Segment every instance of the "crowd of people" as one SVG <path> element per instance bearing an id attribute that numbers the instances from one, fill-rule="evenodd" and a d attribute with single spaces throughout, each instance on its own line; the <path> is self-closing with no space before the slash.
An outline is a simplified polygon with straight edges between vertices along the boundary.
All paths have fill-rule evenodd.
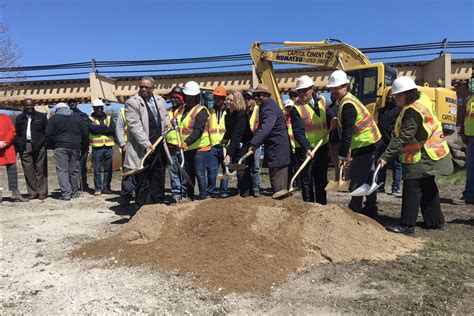
<path id="1" fill-rule="evenodd" d="M 236 174 L 238 194 L 242 197 L 260 197 L 260 160 L 263 155 L 263 166 L 268 168 L 272 193 L 287 189 L 292 175 L 307 158 L 312 159 L 300 174 L 296 185 L 301 190 L 303 201 L 325 205 L 327 201 L 328 166 L 331 160 L 337 171 L 350 168 L 350 192 L 370 182 L 377 165 L 384 167 L 391 161 L 393 172 L 393 181 L 390 194 L 402 198 L 401 224 L 387 227 L 392 232 L 414 235 L 417 215 L 420 208 L 427 228 L 439 229 L 445 226 L 435 176 L 451 173 L 453 168 L 449 151 L 430 99 L 419 91 L 411 77 L 400 77 L 394 82 L 386 106 L 379 110 L 377 123 L 361 101 L 349 92 L 349 81 L 345 71 L 337 70 L 331 74 L 327 87 L 331 94 L 330 102 L 316 92 L 313 80 L 307 76 L 299 77 L 282 110 L 264 84 L 242 91 L 230 90 L 218 85 L 213 92 L 213 102 L 202 103 L 202 92 L 197 82 L 189 81 L 183 87 L 175 86 L 165 98 L 154 93 L 156 85 L 153 77 L 142 77 L 137 94 L 129 98 L 115 121 L 104 110 L 104 102 L 98 99 L 92 101 L 93 114 L 87 115 L 78 109 L 76 100 L 56 104 L 55 114 L 48 120 L 44 113 L 36 112 L 31 98 L 23 101 L 23 111 L 16 119 L 14 127 L 8 116 L 0 114 L 0 165 L 6 165 L 9 187 L 14 201 L 43 200 L 48 196 L 47 165 L 46 149 L 53 149 L 62 201 L 79 197 L 81 191 L 92 191 L 94 195 L 111 194 L 113 145 L 118 144 L 122 153 L 121 205 L 133 205 L 135 210 L 146 204 L 164 203 L 166 170 L 168 165 L 172 202 L 177 203 L 184 199 L 199 200 L 210 198 L 225 198 L 230 195 L 229 178 Z M 348 205 L 352 211 L 374 218 L 378 217 L 377 190 L 367 196 L 353 196 Z M 18 152 L 24 171 L 28 194 L 26 199 L 19 193 L 16 166 L 16 152 Z M 466 116 L 466 139 L 472 157 L 473 109 L 471 100 Z M 473 203 L 472 158 L 469 163 L 464 203 Z M 88 188 L 86 164 L 91 148 L 94 173 L 94 189 Z M 236 164 L 246 166 L 231 173 L 227 168 Z M 378 182 L 385 183 L 385 169 L 381 170 Z M 403 173 L 403 193 L 399 189 Z M 383 184 L 378 192 L 385 192 Z"/>

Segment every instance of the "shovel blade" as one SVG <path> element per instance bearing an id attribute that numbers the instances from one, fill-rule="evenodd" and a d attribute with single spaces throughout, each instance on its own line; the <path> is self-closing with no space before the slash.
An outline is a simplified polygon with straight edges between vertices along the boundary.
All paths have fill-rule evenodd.
<path id="1" fill-rule="evenodd" d="M 364 184 L 362 185 L 350 193 L 351 196 L 364 196 L 368 194 L 366 193 L 370 190 L 370 186 L 368 184 Z"/>
<path id="2" fill-rule="evenodd" d="M 248 167 L 248 165 L 242 164 L 230 164 L 226 166 L 229 168 L 227 169 L 232 170 L 243 171 L 247 169 Z"/>
<path id="3" fill-rule="evenodd" d="M 367 193 L 366 195 L 369 195 L 376 191 L 377 189 L 381 187 L 384 183 L 383 182 L 379 184 L 376 184 L 376 183 L 372 185 L 370 189 Z"/>
<path id="4" fill-rule="evenodd" d="M 337 191 L 338 189 L 338 181 L 336 181 L 330 180 L 326 186 L 325 189 L 325 191 Z"/>
<path id="5" fill-rule="evenodd" d="M 143 168 L 138 168 L 130 170 L 124 173 L 122 173 L 122 177 L 125 177 L 137 174 L 138 173 L 140 173 L 146 169 L 145 167 L 141 167 Z"/>
<path id="6" fill-rule="evenodd" d="M 274 199 L 282 199 L 290 196 L 291 194 L 291 192 L 285 189 L 283 189 L 273 194 L 272 197 Z"/>
<path id="7" fill-rule="evenodd" d="M 349 190 L 350 185 L 350 181 L 343 181 L 339 184 L 338 185 L 338 189 L 336 189 L 340 192 L 348 192 Z"/>

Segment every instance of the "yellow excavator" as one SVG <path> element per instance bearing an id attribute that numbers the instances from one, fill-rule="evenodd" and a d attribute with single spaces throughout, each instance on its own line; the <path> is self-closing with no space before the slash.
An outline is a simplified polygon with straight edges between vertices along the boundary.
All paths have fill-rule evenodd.
<path id="1" fill-rule="evenodd" d="M 272 43 L 270 44 L 284 46 L 271 50 L 263 50 L 261 42 L 254 42 L 250 51 L 259 80 L 268 86 L 278 104 L 283 108 L 283 104 L 272 63 L 282 63 L 296 65 L 316 66 L 325 69 L 340 69 L 346 72 L 350 81 L 349 86 L 350 92 L 358 98 L 368 109 L 373 115 L 379 107 L 384 107 L 393 82 L 397 77 L 396 69 L 380 62 L 372 63 L 360 50 L 345 43 L 335 40 L 327 40 L 318 42 L 294 42 Z M 425 85 L 419 89 L 430 97 L 433 102 L 436 113 L 443 126 L 444 133 L 448 135 L 454 133 L 456 125 L 457 97 L 455 91 L 444 87 L 434 88 Z"/>

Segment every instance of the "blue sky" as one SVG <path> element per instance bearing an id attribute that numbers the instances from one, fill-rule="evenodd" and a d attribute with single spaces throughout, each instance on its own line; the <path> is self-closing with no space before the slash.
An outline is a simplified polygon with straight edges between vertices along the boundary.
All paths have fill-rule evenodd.
<path id="1" fill-rule="evenodd" d="M 235 0 L 205 1 L 95 0 L 0 0 L 3 6 L 0 18 L 9 26 L 12 39 L 23 52 L 19 65 L 38 65 L 88 61 L 93 57 L 100 60 L 160 59 L 169 58 L 210 56 L 243 53 L 247 53 L 253 41 L 280 41 L 289 40 L 316 41 L 328 38 L 336 38 L 356 47 L 367 47 L 440 41 L 446 37 L 450 40 L 473 40 L 474 27 L 472 14 L 474 9 L 472 0 L 417 1 L 413 0 L 383 1 L 362 0 L 356 1 L 341 0 L 337 1 L 261 1 Z"/>
<path id="2" fill-rule="evenodd" d="M 160 1 L 142 0 L 0 0 L 0 18 L 9 28 L 12 40 L 23 53 L 17 64 L 22 66 L 55 64 L 90 61 L 92 57 L 98 60 L 138 60 L 197 57 L 247 53 L 253 41 L 317 41 L 334 37 L 358 48 L 434 42 L 439 42 L 446 37 L 449 41 L 474 40 L 474 28 L 472 15 L 474 9 L 472 0 L 400 0 L 396 1 L 354 0 L 323 1 L 217 0 L 198 1 L 188 0 Z M 91 69 L 59 70 L 59 72 L 87 72 Z M 373 60 L 388 54 L 384 53 L 377 55 L 368 55 Z M 397 55 L 415 54 L 420 52 L 402 52 Z M 159 66 L 148 66 L 147 69 L 159 69 Z M 36 76 L 39 72 L 31 72 L 27 74 Z M 165 66 L 166 69 L 181 66 Z M 458 58 L 473 56 L 454 56 Z"/>

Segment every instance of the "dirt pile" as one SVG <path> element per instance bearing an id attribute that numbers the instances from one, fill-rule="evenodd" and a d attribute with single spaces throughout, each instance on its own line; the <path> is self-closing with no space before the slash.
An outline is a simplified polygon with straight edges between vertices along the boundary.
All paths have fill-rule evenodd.
<path id="1" fill-rule="evenodd" d="M 242 292 L 269 289 L 272 285 L 283 281 L 291 274 L 308 265 L 331 261 L 336 262 L 358 260 L 389 260 L 420 247 L 419 240 L 386 232 L 377 222 L 334 205 L 323 206 L 307 203 L 291 198 L 281 201 L 235 197 L 223 200 L 209 200 L 172 206 L 153 205 L 145 207 L 116 235 L 84 245 L 72 254 L 79 257 L 113 257 L 119 262 L 130 265 L 146 265 L 160 268 L 168 271 L 176 269 L 192 275 L 197 282 L 211 289 L 220 289 L 225 292 Z"/>

